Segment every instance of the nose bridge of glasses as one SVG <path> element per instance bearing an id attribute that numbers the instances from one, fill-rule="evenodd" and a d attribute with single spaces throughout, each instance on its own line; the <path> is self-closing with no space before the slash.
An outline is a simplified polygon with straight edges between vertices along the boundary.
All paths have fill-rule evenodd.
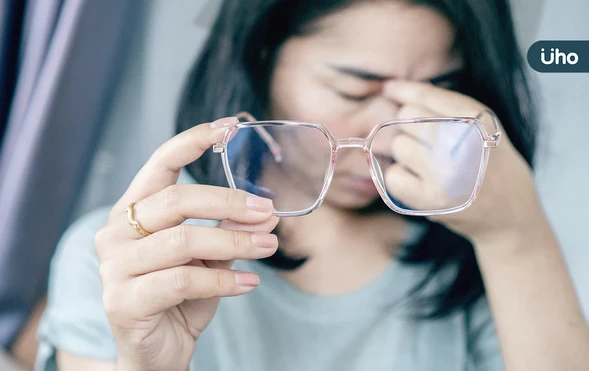
<path id="1" fill-rule="evenodd" d="M 336 141 L 336 149 L 345 148 L 362 148 L 362 150 L 365 146 L 366 139 L 364 138 L 360 138 L 351 137 L 347 138 L 341 138 L 337 140 Z"/>

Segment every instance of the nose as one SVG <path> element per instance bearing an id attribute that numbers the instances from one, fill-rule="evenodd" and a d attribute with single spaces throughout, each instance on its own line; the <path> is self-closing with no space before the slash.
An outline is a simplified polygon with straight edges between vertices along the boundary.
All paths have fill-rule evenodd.
<path id="1" fill-rule="evenodd" d="M 375 101 L 370 114 L 372 120 L 378 123 L 389 121 L 397 119 L 401 104 L 398 102 L 382 96 L 381 96 Z"/>
<path id="2" fill-rule="evenodd" d="M 366 137 L 375 126 L 380 123 L 397 119 L 400 106 L 397 102 L 381 97 L 377 97 L 367 109 L 361 120 L 362 124 L 358 134 L 360 136 Z"/>

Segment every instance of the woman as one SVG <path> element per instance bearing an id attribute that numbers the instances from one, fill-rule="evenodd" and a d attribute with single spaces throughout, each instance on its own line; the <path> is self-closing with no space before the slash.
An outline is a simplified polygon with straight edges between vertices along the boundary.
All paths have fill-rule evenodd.
<path id="1" fill-rule="evenodd" d="M 188 79 L 178 118 L 179 133 L 155 152 L 111 211 L 99 210 L 76 223 L 63 238 L 53 263 L 48 306 L 41 328 L 40 368 L 67 370 L 438 370 L 580 370 L 589 366 L 589 334 L 555 239 L 537 199 L 530 170 L 535 146 L 535 122 L 508 6 L 504 1 L 286 0 L 226 1 L 198 61 Z M 383 199 L 407 215 L 420 209 L 422 170 L 414 161 L 423 158 L 394 132 L 368 153 L 376 179 L 388 188 L 375 191 L 363 154 L 355 148 L 338 151 L 338 162 L 330 188 L 321 207 L 304 217 L 278 218 L 276 212 L 307 208 L 275 195 L 313 188 L 307 177 L 318 165 L 310 155 L 318 143 L 269 132 L 279 141 L 274 160 L 280 166 L 283 154 L 298 153 L 296 185 L 269 172 L 276 183 L 246 183 L 260 176 L 249 174 L 242 191 L 215 185 L 224 172 L 219 153 L 204 152 L 215 144 L 215 151 L 230 155 L 219 143 L 232 138 L 239 121 L 230 115 L 246 109 L 257 118 L 321 123 L 336 138 L 365 138 L 378 123 L 422 117 L 480 117 L 487 130 L 502 129 L 501 145 L 492 150 L 483 185 L 474 204 L 461 212 L 405 216 L 390 211 Z M 197 179 L 214 185 L 176 184 L 183 167 Z M 501 129 L 482 117 L 489 108 L 499 117 Z M 264 144 L 258 142 L 245 154 L 256 160 L 251 153 Z M 224 116 L 210 124 L 196 124 Z M 271 200 L 251 193 L 266 194 Z"/>

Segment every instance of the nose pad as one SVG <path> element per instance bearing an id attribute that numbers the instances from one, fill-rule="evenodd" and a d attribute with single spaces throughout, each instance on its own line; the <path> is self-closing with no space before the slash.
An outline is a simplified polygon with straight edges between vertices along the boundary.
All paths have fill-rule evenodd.
<path id="1" fill-rule="evenodd" d="M 374 172 L 379 183 L 384 186 L 384 178 L 381 167 L 376 157 L 372 154 L 367 153 L 367 164 L 370 171 L 371 169 L 371 165 L 374 169 Z"/>

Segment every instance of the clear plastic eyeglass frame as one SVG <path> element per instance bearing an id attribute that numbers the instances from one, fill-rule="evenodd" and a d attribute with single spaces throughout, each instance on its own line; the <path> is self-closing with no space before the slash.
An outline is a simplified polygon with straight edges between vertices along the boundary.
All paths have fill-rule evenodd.
<path id="1" fill-rule="evenodd" d="M 281 120 L 263 121 L 258 121 L 250 114 L 246 112 L 241 112 L 236 115 L 240 122 L 234 126 L 227 128 L 222 142 L 213 145 L 213 152 L 221 154 L 225 174 L 230 188 L 237 189 L 231 170 L 226 149 L 229 142 L 240 128 L 253 128 L 267 145 L 274 159 L 278 163 L 282 161 L 282 154 L 281 147 L 263 126 L 298 126 L 315 128 L 319 130 L 327 137 L 331 150 L 331 157 L 324 181 L 323 187 L 315 203 L 306 209 L 298 211 L 275 211 L 274 215 L 281 217 L 288 217 L 303 216 L 309 214 L 318 208 L 324 200 L 332 180 L 336 163 L 338 151 L 342 148 L 359 148 L 364 151 L 367 161 L 371 177 L 381 198 L 389 208 L 400 214 L 416 216 L 428 216 L 455 213 L 463 210 L 472 205 L 480 190 L 485 174 L 491 149 L 499 146 L 502 133 L 497 116 L 490 109 L 485 109 L 475 117 L 454 117 L 418 118 L 388 121 L 379 124 L 374 127 L 366 138 L 353 137 L 336 139 L 326 127 L 320 124 Z M 481 136 L 483 146 L 480 166 L 477 179 L 471 196 L 464 204 L 452 208 L 436 210 L 414 210 L 404 209 L 394 204 L 388 195 L 384 185 L 379 179 L 379 169 L 372 155 L 371 146 L 376 135 L 381 128 L 401 124 L 438 123 L 444 122 L 461 123 L 473 125 Z M 492 121 L 494 133 L 489 136 L 481 119 L 485 115 L 489 115 Z"/>

